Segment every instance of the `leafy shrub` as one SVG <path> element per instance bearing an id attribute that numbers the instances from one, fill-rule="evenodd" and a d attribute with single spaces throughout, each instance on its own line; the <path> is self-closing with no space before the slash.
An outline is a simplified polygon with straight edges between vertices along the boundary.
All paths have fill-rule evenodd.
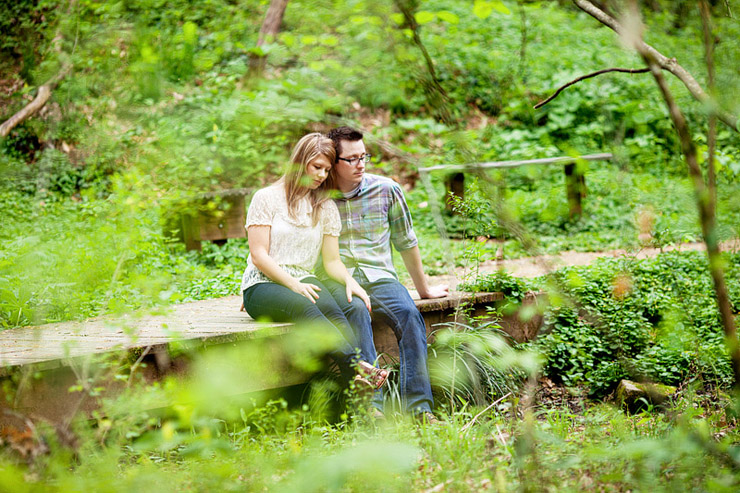
<path id="1" fill-rule="evenodd" d="M 480 292 L 501 292 L 509 300 L 516 302 L 521 302 L 527 293 L 533 290 L 533 285 L 522 278 L 516 277 L 503 270 L 499 270 L 494 273 L 481 276 L 473 282 L 461 284 L 458 289 L 465 291 Z"/>
<path id="2" fill-rule="evenodd" d="M 576 305 L 562 304 L 546 310 L 543 334 L 533 343 L 546 357 L 544 369 L 547 374 L 568 384 L 588 384 L 594 396 L 604 396 L 624 376 L 674 385 L 699 379 L 710 385 L 729 385 L 732 374 L 705 254 L 701 252 L 669 252 L 652 259 L 638 260 L 629 258 L 601 259 L 590 267 L 569 267 L 556 272 L 555 277 Z M 740 258 L 737 254 L 725 254 L 728 264 L 727 275 L 734 311 L 740 307 L 740 285 L 738 281 Z"/>
<path id="3" fill-rule="evenodd" d="M 470 324 L 450 323 L 441 324 L 434 334 L 434 341 L 431 346 L 429 365 L 433 385 L 443 393 L 442 405 L 449 405 L 451 410 L 461 405 L 484 405 L 508 394 L 516 395 L 520 390 L 527 376 L 535 371 L 538 365 L 535 355 L 515 350 L 504 340 L 506 335 L 495 322 Z"/>

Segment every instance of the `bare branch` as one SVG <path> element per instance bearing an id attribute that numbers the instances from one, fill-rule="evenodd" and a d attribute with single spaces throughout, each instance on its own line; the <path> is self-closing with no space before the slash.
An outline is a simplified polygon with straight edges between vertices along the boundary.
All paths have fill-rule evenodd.
<path id="1" fill-rule="evenodd" d="M 534 109 L 538 109 L 554 99 L 566 88 L 583 80 L 597 76 L 605 73 L 614 72 L 631 73 L 629 74 L 642 73 L 646 73 L 650 71 L 648 68 L 639 69 L 617 68 L 607 68 L 609 69 L 604 69 L 581 76 L 573 80 L 558 88 L 555 93 L 546 99 L 538 103 L 534 107 Z"/>
<path id="2" fill-rule="evenodd" d="M 0 137 L 7 137 L 11 130 L 36 113 L 47 103 L 51 96 L 52 92 L 63 78 L 70 72 L 72 65 L 68 64 L 63 67 L 54 77 L 38 88 L 37 95 L 31 102 L 0 125 Z"/>
<path id="3" fill-rule="evenodd" d="M 669 89 L 660 66 L 653 53 L 645 43 L 636 43 L 637 50 L 651 70 L 665 102 L 669 110 L 669 114 L 679 136 L 682 151 L 685 157 L 693 183 L 701 225 L 709 262 L 709 269 L 713 280 L 717 302 L 733 369 L 735 387 L 740 386 L 740 351 L 734 317 L 724 276 L 720 251 L 716 235 L 714 211 L 710 204 L 709 192 L 698 163 L 696 149 L 692 140 L 688 124 Z"/>
<path id="4" fill-rule="evenodd" d="M 728 0 L 724 0 L 724 3 L 726 7 L 729 19 L 730 18 L 734 18 L 733 15 L 732 11 L 729 4 Z"/>
<path id="5" fill-rule="evenodd" d="M 709 125 L 707 138 L 708 148 L 707 173 L 707 181 L 709 192 L 710 205 L 713 215 L 716 214 L 716 204 L 717 200 L 715 158 L 716 136 L 717 132 L 716 127 L 716 123 L 717 117 L 714 105 L 709 108 Z M 700 0 L 699 6 L 701 13 L 703 32 L 703 38 L 705 50 L 705 58 L 708 74 L 708 87 L 710 94 L 715 95 L 715 78 L 713 58 L 714 44 L 709 6 L 705 0 Z"/>
<path id="6" fill-rule="evenodd" d="M 657 66 L 671 73 L 679 79 L 684 84 L 695 99 L 706 104 L 710 103 L 710 96 L 705 92 L 701 86 L 688 71 L 677 62 L 675 58 L 668 58 L 651 46 L 643 41 L 639 39 L 637 49 L 641 53 L 647 53 Z M 574 3 L 582 10 L 613 30 L 622 37 L 625 33 L 624 27 L 616 20 L 599 9 L 587 0 L 573 0 Z M 740 125 L 738 117 L 727 112 L 718 111 L 717 115 L 720 120 L 734 130 L 740 132 Z"/>

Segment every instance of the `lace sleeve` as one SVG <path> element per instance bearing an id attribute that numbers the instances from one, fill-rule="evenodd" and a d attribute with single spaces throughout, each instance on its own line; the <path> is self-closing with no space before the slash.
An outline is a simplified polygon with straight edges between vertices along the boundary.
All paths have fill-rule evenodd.
<path id="1" fill-rule="evenodd" d="M 268 194 L 266 189 L 262 189 L 255 192 L 247 211 L 246 227 L 262 225 L 271 226 L 276 207 L 270 205 Z"/>
<path id="2" fill-rule="evenodd" d="M 341 228 L 342 227 L 339 212 L 337 207 L 333 200 L 328 200 L 322 204 L 322 213 L 321 218 L 322 234 L 333 236 L 340 236 Z"/>

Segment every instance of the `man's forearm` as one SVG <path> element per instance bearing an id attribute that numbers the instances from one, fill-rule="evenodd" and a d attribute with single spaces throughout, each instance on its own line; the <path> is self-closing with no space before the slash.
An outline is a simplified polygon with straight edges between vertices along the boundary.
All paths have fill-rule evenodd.
<path id="1" fill-rule="evenodd" d="M 415 246 L 411 248 L 400 252 L 402 258 L 405 266 L 410 276 L 417 291 L 422 298 L 426 298 L 429 293 L 429 286 L 424 271 L 418 246 Z"/>

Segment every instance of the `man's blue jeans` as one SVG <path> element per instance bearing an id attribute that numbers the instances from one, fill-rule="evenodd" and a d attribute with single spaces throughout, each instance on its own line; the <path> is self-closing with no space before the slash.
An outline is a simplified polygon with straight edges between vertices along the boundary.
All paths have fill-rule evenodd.
<path id="1" fill-rule="evenodd" d="M 400 391 L 406 410 L 413 413 L 431 412 L 433 401 L 427 363 L 427 343 L 425 322 L 408 291 L 401 283 L 394 279 L 382 279 L 371 283 L 358 269 L 354 277 L 367 292 L 370 298 L 374 316 L 379 316 L 393 329 L 399 345 L 400 365 Z M 372 363 L 376 363 L 377 355 L 373 338 L 370 316 L 362 301 L 354 296 L 351 304 L 347 302 L 345 286 L 330 280 L 323 280 L 347 318 L 356 335 L 362 359 Z M 372 403 L 382 410 L 382 395 L 378 391 Z"/>
<path id="2" fill-rule="evenodd" d="M 331 354 L 332 358 L 336 361 L 344 379 L 348 381 L 354 372 L 352 365 L 358 361 L 354 332 L 350 329 L 347 319 L 328 289 L 318 279 L 311 277 L 302 281 L 317 285 L 321 290 L 315 304 L 306 298 L 279 284 L 271 282 L 259 283 L 249 287 L 243 293 L 244 306 L 248 314 L 255 319 L 266 317 L 276 322 L 313 322 L 321 324 L 329 330 L 342 336 L 342 342 Z"/>

